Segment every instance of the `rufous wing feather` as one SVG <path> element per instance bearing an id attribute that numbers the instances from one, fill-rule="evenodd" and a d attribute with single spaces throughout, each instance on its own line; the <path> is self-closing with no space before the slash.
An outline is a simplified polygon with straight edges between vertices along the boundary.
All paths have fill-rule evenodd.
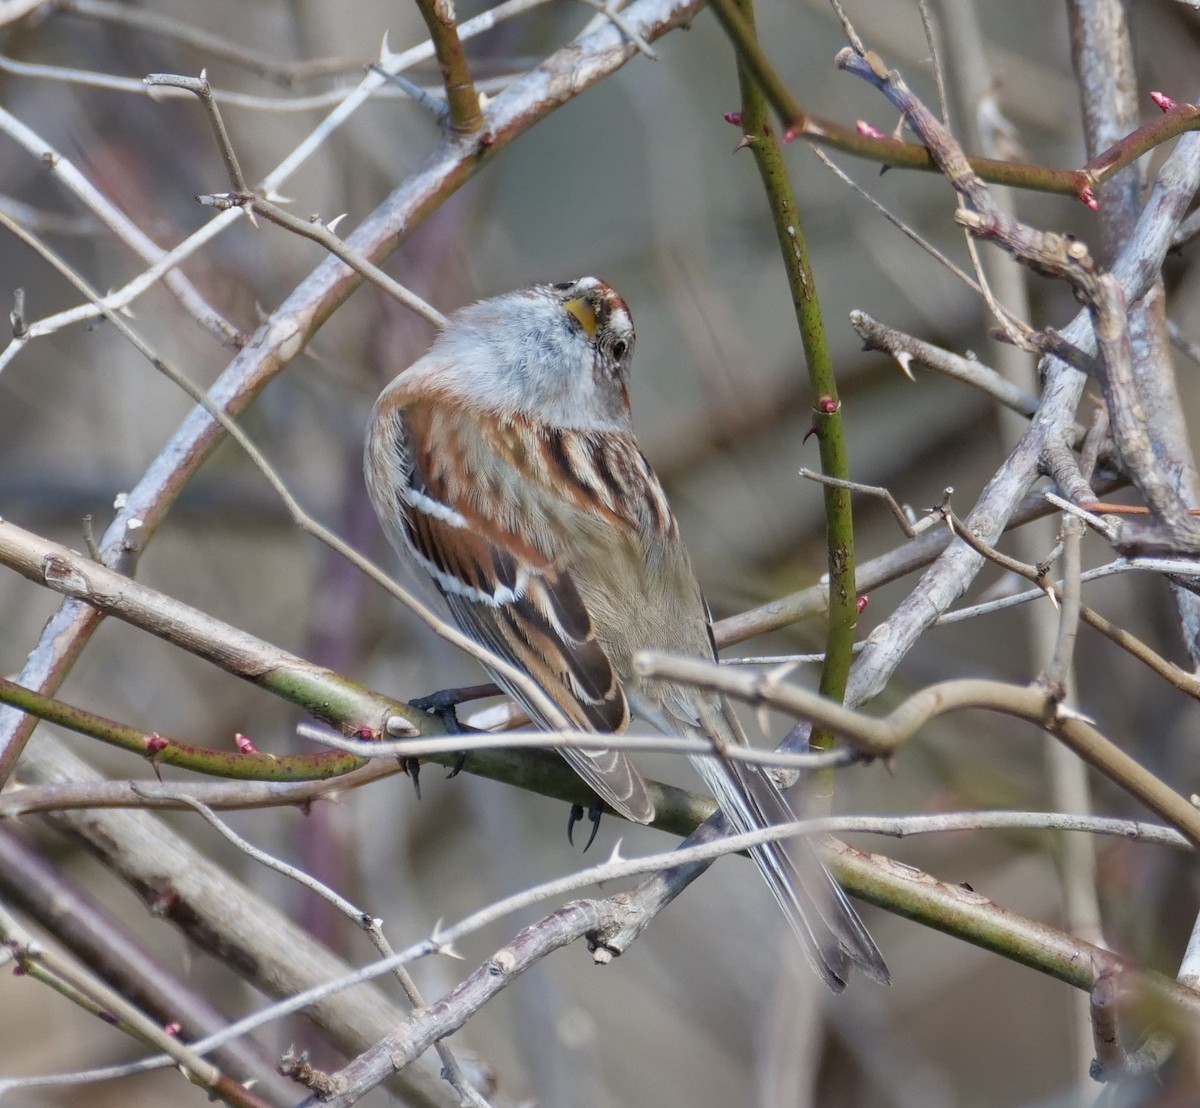
<path id="1" fill-rule="evenodd" d="M 416 405 L 392 414 L 393 433 L 400 438 L 395 454 L 405 460 L 404 481 L 396 488 L 396 505 L 406 542 L 440 590 L 460 625 L 504 660 L 527 672 L 574 726 L 584 731 L 619 732 L 629 724 L 629 710 L 618 676 L 596 635 L 593 621 L 570 574 L 538 537 L 518 530 L 524 513 L 512 510 L 492 488 L 491 510 L 485 510 L 466 484 L 458 485 L 444 474 L 465 469 L 468 459 L 450 459 L 457 438 L 439 427 L 437 456 L 426 449 L 426 423 L 432 414 Z M 610 750 L 588 751 L 564 748 L 560 752 L 582 778 L 616 810 L 638 823 L 652 820 L 655 812 L 640 774 L 624 754 Z M 541 726 L 552 728 L 552 723 L 520 687 L 494 672 L 496 679 Z"/>

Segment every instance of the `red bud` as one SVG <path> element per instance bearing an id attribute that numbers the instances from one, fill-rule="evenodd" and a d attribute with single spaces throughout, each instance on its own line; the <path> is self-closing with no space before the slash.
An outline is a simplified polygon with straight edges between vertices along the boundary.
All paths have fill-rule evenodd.
<path id="1" fill-rule="evenodd" d="M 156 733 L 150 733 L 144 740 L 147 753 L 151 755 L 157 754 L 163 750 L 169 745 L 169 741 Z"/>
<path id="2" fill-rule="evenodd" d="M 256 746 L 251 739 L 241 733 L 237 733 L 234 737 L 235 744 L 239 752 L 243 754 L 254 754 L 258 753 Z"/>

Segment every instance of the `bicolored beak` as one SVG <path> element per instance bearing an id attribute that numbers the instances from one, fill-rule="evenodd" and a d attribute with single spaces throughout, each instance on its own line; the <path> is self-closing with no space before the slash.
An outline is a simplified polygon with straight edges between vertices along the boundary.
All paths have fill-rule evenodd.
<path id="1" fill-rule="evenodd" d="M 565 310 L 575 317 L 582 326 L 589 338 L 595 338 L 598 324 L 595 312 L 593 308 L 586 298 L 578 298 L 564 303 Z"/>

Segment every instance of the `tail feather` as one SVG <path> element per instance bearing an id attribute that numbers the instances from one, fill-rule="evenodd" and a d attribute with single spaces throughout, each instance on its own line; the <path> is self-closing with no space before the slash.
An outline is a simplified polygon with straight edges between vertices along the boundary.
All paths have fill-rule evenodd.
<path id="1" fill-rule="evenodd" d="M 832 991 L 843 991 L 851 966 L 856 966 L 871 979 L 886 985 L 890 980 L 888 969 L 876 945 L 845 894 L 823 864 L 810 840 L 801 836 L 752 848 L 751 854 L 802 945 L 814 969 Z M 717 758 L 697 758 L 693 761 L 734 831 L 747 832 L 794 820 L 796 816 L 778 786 L 760 767 L 730 762 Z"/>

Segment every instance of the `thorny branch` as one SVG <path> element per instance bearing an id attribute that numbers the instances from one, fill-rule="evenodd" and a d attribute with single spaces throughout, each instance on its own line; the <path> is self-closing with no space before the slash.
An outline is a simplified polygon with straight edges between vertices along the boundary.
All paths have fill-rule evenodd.
<path id="1" fill-rule="evenodd" d="M 860 590 L 932 563 L 932 568 L 892 616 L 875 629 L 853 668 L 847 702 L 856 705 L 880 690 L 919 635 L 965 591 L 986 557 L 1028 577 L 1064 603 L 1059 647 L 1042 683 L 1025 689 L 982 682 L 927 688 L 882 722 L 770 681 L 708 670 L 691 678 L 797 712 L 859 740 L 872 752 L 891 751 L 933 713 L 955 706 L 995 706 L 1045 727 L 1198 842 L 1200 823 L 1187 800 L 1120 752 L 1096 728 L 1061 708 L 1061 678 L 1073 648 L 1075 614 L 1120 641 L 1165 677 L 1195 695 L 1195 681 L 1082 604 L 1077 532 L 1067 525 L 1065 587 L 1053 586 L 1041 568 L 1017 564 L 993 549 L 999 535 L 1019 518 L 1049 509 L 1032 486 L 1047 471 L 1077 503 L 1093 503 L 1092 464 L 1073 453 L 1082 436 L 1073 421 L 1084 372 L 1095 376 L 1104 392 L 1119 461 L 1149 507 L 1153 527 L 1121 525 L 1117 541 L 1121 550 L 1200 553 L 1200 527 L 1189 513 L 1187 485 L 1164 465 L 1133 374 L 1138 312 L 1200 178 L 1200 142 L 1187 135 L 1165 162 L 1141 217 L 1111 239 L 1112 264 L 1099 264 L 1086 244 L 1029 227 L 991 205 L 985 178 L 1103 198 L 1117 171 L 1168 137 L 1196 127 L 1196 108 L 1170 103 L 1155 123 L 1119 133 L 1079 172 L 966 159 L 952 136 L 877 56 L 860 49 L 843 52 L 838 64 L 870 81 L 896 104 L 921 143 L 902 143 L 819 120 L 799 106 L 727 0 L 715 4 L 743 59 L 785 122 L 788 132 L 903 166 L 939 169 L 968 202 L 958 218 L 978 237 L 993 241 L 1036 272 L 1070 282 L 1086 311 L 1069 329 L 1027 337 L 1045 356 L 1041 397 L 1006 388 L 982 367 L 881 328 L 860 313 L 854 324 L 905 366 L 914 359 L 960 377 L 1030 419 L 1030 428 L 963 522 L 917 536 L 904 548 L 858 567 Z M 333 254 L 261 327 L 209 395 L 212 403 L 235 415 L 297 354 L 363 276 L 390 288 L 376 263 L 496 151 L 559 105 L 615 69 L 641 45 L 694 15 L 698 5 L 642 2 L 622 12 L 617 23 L 556 54 L 481 111 L 450 4 L 422 2 L 444 77 L 456 135 L 446 136 L 426 161 L 344 244 L 322 221 L 304 222 L 281 210 L 271 190 L 246 185 L 205 80 L 190 87 L 209 109 L 233 186 L 206 235 L 251 210 L 318 241 Z M 529 964 L 578 936 L 604 934 L 600 957 L 619 954 L 680 887 L 655 877 L 621 903 L 638 922 L 597 917 L 592 903 L 570 906 L 520 935 L 440 1002 L 413 1015 L 372 1053 L 375 1081 L 457 1028 Z M 22 677 L 46 712 L 65 710 L 52 695 L 100 617 L 143 595 L 128 579 L 104 583 L 104 569 L 56 555 L 28 573 L 87 603 L 64 605 Z M 140 483 L 102 542 L 101 555 L 110 571 L 132 572 L 145 542 L 222 433 L 209 414 L 197 408 Z M 971 922 L 962 891 L 947 893 L 943 915 L 917 899 L 886 863 L 838 845 L 830 862 L 849 887 L 861 895 L 1012 956 L 1021 926 L 997 938 L 993 920 Z M 1113 1048 L 1112 996 L 1132 980 L 1127 964 L 1033 926 L 1031 963 L 1093 991 L 1100 1068 L 1129 1070 L 1130 1060 Z M 308 705 L 337 687 L 381 734 L 405 710 L 363 690 L 339 687 L 337 676 L 277 651 L 283 669 L 273 690 Z M 191 313 L 229 341 L 242 342 L 172 268 L 180 255 L 151 248 L 72 178 L 64 177 L 92 209 L 152 264 L 136 289 L 166 278 Z M 4 794 L 0 814 L 127 801 L 138 785 L 50 782 L 36 759 L 29 807 L 21 808 L 22 792 Z M 732 641 L 823 609 L 828 587 L 816 587 L 720 625 L 721 638 Z M 340 786 L 273 784 L 254 794 L 245 785 L 213 786 L 201 803 L 304 803 Z M 210 625 L 196 640 L 198 653 L 214 656 L 240 641 L 232 627 Z M 11 761 L 33 722 L 7 711 L 0 718 Z M 8 357 L 16 356 L 48 320 L 26 325 L 23 310 Z M 165 807 L 193 804 L 192 793 L 184 789 L 146 802 Z M 348 774 L 345 787 L 383 775 L 373 766 Z M 116 311 L 138 294 L 133 284 L 105 306 Z M 88 725 L 116 733 L 121 726 L 91 713 Z M 340 1075 L 345 1097 L 358 1079 L 353 1067 Z M 79 3 L 68 7 L 102 15 L 105 5 Z M 108 830 L 99 822 L 87 831 L 100 844 Z M 653 663 L 685 680 L 670 659 Z M 293 775 L 303 758 L 282 763 Z"/>

